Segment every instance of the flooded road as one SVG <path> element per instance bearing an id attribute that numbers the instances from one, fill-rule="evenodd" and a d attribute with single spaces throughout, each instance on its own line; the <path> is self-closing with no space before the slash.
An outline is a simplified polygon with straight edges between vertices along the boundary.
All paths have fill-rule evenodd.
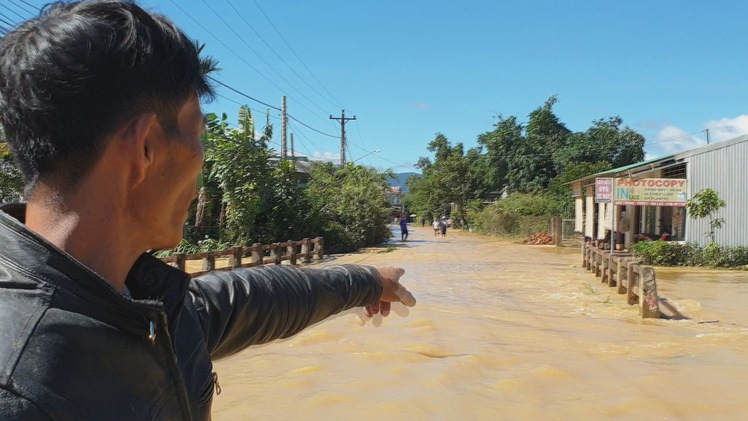
<path id="1" fill-rule="evenodd" d="M 641 320 L 636 307 L 581 267 L 580 249 L 525 245 L 450 230 L 446 238 L 435 238 L 430 227 L 412 227 L 409 241 L 386 251 L 336 256 L 326 264 L 397 265 L 407 269 L 403 281 L 419 300 L 417 306 L 408 310 L 401 306 L 386 319 L 376 318 L 362 325 L 354 311 L 333 317 L 287 340 L 252 348 L 215 364 L 223 394 L 214 398 L 215 420 L 285 420 L 297 417 L 313 420 L 593 420 L 597 419 L 646 420 L 735 420 L 748 418 L 748 400 L 743 396 L 748 383 L 748 273 L 657 269 L 659 295 L 688 320 Z"/>

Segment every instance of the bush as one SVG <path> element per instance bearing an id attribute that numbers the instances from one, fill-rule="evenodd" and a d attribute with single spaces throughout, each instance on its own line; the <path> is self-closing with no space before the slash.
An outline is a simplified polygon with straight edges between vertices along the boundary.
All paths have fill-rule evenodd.
<path id="1" fill-rule="evenodd" d="M 472 224 L 475 229 L 482 234 L 499 236 L 526 237 L 541 232 L 547 232 L 549 218 L 558 215 L 559 208 L 557 202 L 551 197 L 544 195 L 515 194 L 496 202 L 472 214 Z"/>
<path id="2" fill-rule="evenodd" d="M 669 242 L 661 240 L 640 242 L 630 245 L 629 249 L 636 256 L 642 259 L 643 264 L 661 266 L 682 266 L 734 268 L 748 265 L 748 246 L 722 246 L 712 243 L 703 248 L 694 243 Z"/>

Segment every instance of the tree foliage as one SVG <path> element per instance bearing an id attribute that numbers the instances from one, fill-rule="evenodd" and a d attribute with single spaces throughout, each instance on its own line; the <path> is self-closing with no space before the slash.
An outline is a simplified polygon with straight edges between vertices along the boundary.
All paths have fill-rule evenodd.
<path id="1" fill-rule="evenodd" d="M 392 235 L 386 224 L 390 217 L 391 208 L 387 200 L 387 178 L 393 175 L 389 172 L 381 173 L 372 168 L 349 163 L 342 167 L 329 163 L 314 162 L 311 167 L 310 173 L 311 177 L 307 190 L 307 196 L 314 212 L 319 218 L 320 231 L 325 238 L 326 246 L 332 252 L 350 251 L 367 246 L 379 245 Z"/>
<path id="2" fill-rule="evenodd" d="M 454 145 L 441 133 L 436 133 L 435 137 L 428 145 L 428 150 L 434 154 L 435 158 L 433 163 L 427 158 L 421 158 L 418 165 L 423 171 L 421 176 L 411 177 L 408 181 L 408 186 L 411 192 L 406 201 L 408 208 L 412 211 L 427 218 L 450 214 L 453 204 L 457 212 L 453 217 L 453 224 L 465 219 L 465 206 L 479 188 L 479 180 L 481 167 L 472 165 L 479 161 L 479 150 L 470 150 L 466 156 L 462 142 Z"/>
<path id="3" fill-rule="evenodd" d="M 710 231 L 705 234 L 709 237 L 711 243 L 715 243 L 715 238 L 716 230 L 722 227 L 725 222 L 724 218 L 718 218 L 714 216 L 721 208 L 726 206 L 726 202 L 719 198 L 718 192 L 708 188 L 693 195 L 693 198 L 686 201 L 687 210 L 690 217 L 695 219 L 708 218 L 709 220 Z"/>
<path id="4" fill-rule="evenodd" d="M 24 184 L 21 172 L 14 160 L 7 143 L 4 132 L 0 126 L 0 202 L 4 203 L 9 202 L 16 202 L 22 200 Z"/>
<path id="5" fill-rule="evenodd" d="M 405 202 L 419 214 L 439 213 L 451 209 L 450 204 L 455 204 L 457 209 L 469 208 L 470 212 L 461 213 L 458 218 L 473 219 L 480 212 L 478 203 L 484 198 L 528 193 L 537 195 L 548 203 L 547 209 L 554 209 L 555 216 L 569 216 L 574 210 L 568 183 L 587 175 L 638 162 L 644 159 L 644 137 L 624 125 L 619 116 L 595 120 L 589 129 L 579 132 L 570 131 L 556 114 L 554 108 L 558 101 L 553 95 L 543 104 L 529 113 L 527 122 L 523 123 L 515 116 L 499 116 L 493 130 L 476 136 L 479 147 L 464 153 L 461 142 L 453 146 L 445 136 L 439 133 L 427 146 L 434 158 L 421 157 L 416 166 L 422 170 L 421 176 L 410 178 L 410 192 Z"/>
<path id="6" fill-rule="evenodd" d="M 220 117 L 212 113 L 206 116 L 207 128 L 204 140 L 206 158 L 202 173 L 197 203 L 188 222 L 189 244 L 198 243 L 195 249 L 203 249 L 206 243 L 222 246 L 267 243 L 321 236 L 325 237 L 326 249 L 332 252 L 347 252 L 364 246 L 379 245 L 391 235 L 387 225 L 390 209 L 386 199 L 386 180 L 390 173 L 382 173 L 350 163 L 342 168 L 329 163 L 312 163 L 308 183 L 301 183 L 294 162 L 282 159 L 268 145 L 274 132 L 267 115 L 264 129 L 258 130 L 251 112 L 247 107 L 240 107 L 236 129 L 231 127 L 225 114 Z"/>

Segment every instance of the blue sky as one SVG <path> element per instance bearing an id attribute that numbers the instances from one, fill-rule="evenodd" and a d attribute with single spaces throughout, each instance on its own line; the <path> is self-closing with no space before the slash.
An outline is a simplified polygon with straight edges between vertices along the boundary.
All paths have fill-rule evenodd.
<path id="1" fill-rule="evenodd" d="M 625 124 L 645 136 L 648 159 L 705 144 L 707 128 L 712 142 L 729 139 L 748 132 L 748 35 L 744 21 L 748 13 L 748 2 L 688 0 L 571 1 L 431 0 L 399 1 L 176 0 L 143 0 L 138 3 L 169 16 L 192 37 L 206 44 L 206 52 L 218 60 L 222 71 L 216 76 L 221 82 L 277 108 L 285 94 L 298 153 L 315 158 L 338 159 L 340 124 L 328 116 L 357 116 L 346 124 L 350 160 L 400 172 L 411 171 L 419 156 L 431 156 L 425 146 L 441 131 L 452 143 L 463 142 L 467 148 L 476 146 L 476 136 L 492 129 L 498 115 L 518 117 L 520 121 L 552 95 L 557 95 L 556 114 L 572 131 L 585 131 L 593 120 L 620 115 Z M 240 103 L 249 105 L 262 122 L 266 106 L 219 87 L 217 100 L 204 106 L 205 111 L 225 112 L 234 120 Z M 0 17 L 20 19 L 32 5 L 41 6 L 44 0 L 1 0 Z M 280 113 L 271 109 L 271 121 L 275 127 L 275 143 L 280 141 Z"/>

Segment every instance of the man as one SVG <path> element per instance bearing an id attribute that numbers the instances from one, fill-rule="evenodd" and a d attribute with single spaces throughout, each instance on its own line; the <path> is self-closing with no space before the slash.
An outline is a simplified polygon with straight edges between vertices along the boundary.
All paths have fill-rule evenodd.
<path id="1" fill-rule="evenodd" d="M 61 3 L 45 10 L 40 18 L 26 22 L 0 40 L 0 120 L 25 179 L 28 204 L 5 206 L 0 213 L 0 396 L 0 419 L 209 419 L 216 378 L 210 359 L 228 356 L 248 346 L 294 335 L 309 325 L 350 307 L 365 306 L 369 315 L 389 313 L 391 301 L 413 306 L 416 300 L 399 282 L 403 269 L 344 266 L 313 270 L 279 266 L 213 273 L 194 279 L 143 252 L 177 245 L 196 189 L 196 179 L 204 157 L 200 138 L 205 127 L 198 98 L 212 92 L 200 70 L 196 48 L 166 17 L 148 14 L 132 2 Z"/>
<path id="2" fill-rule="evenodd" d="M 401 215 L 399 222 L 399 224 L 401 231 L 401 241 L 405 242 L 407 240 L 408 236 L 407 218 L 405 215 Z"/>

